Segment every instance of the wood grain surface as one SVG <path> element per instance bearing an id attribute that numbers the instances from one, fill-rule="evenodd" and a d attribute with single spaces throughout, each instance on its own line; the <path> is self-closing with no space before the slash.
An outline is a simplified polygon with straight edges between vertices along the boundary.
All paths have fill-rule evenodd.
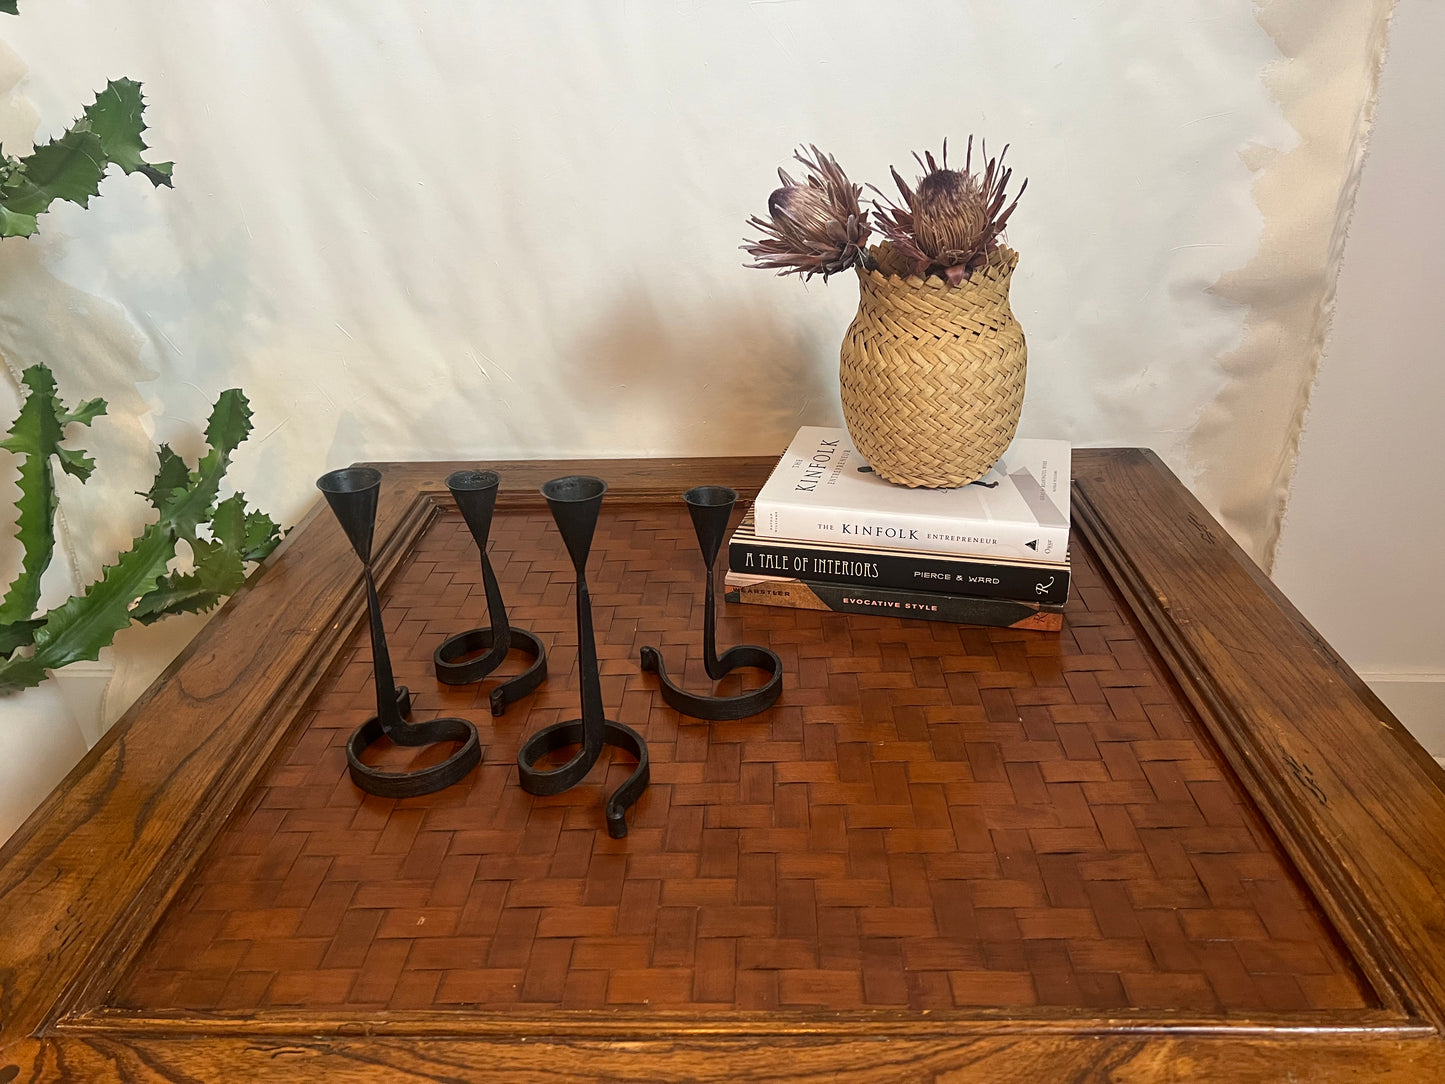
<path id="1" fill-rule="evenodd" d="M 875 668 L 831 673 L 797 640 L 798 682 L 774 711 L 798 709 L 799 722 L 768 721 L 765 735 L 674 720 L 671 746 L 636 668 L 604 669 L 608 701 L 642 713 L 671 774 L 637 811 L 638 858 L 697 862 L 698 875 L 632 877 L 624 854 L 622 884 L 657 884 L 656 914 L 724 906 L 708 894 L 731 889 L 735 913 L 753 907 L 769 909 L 778 953 L 788 941 L 815 949 L 816 969 L 781 954 L 763 968 L 742 967 L 746 946 L 756 938 L 743 927 L 691 929 L 691 979 L 662 1007 L 611 996 L 640 953 L 684 951 L 661 923 L 599 968 L 577 967 L 587 943 L 628 933 L 544 933 L 542 911 L 570 907 L 548 922 L 625 921 L 613 854 L 595 847 L 583 869 L 551 871 L 590 832 L 603 770 L 561 799 L 539 800 L 522 826 L 427 828 L 435 811 L 393 802 L 366 855 L 391 860 L 399 837 L 521 830 L 512 859 L 538 846 L 548 868 L 530 867 L 506 886 L 582 895 L 509 908 L 503 895 L 496 922 L 509 910 L 537 916 L 526 964 L 491 959 L 494 931 L 481 964 L 452 957 L 440 967 L 410 967 L 413 952 L 443 938 L 417 937 L 413 898 L 356 908 L 360 879 L 334 917 L 356 911 L 386 912 L 326 936 L 322 964 L 310 972 L 350 970 L 359 946 L 367 946 L 346 986 L 292 978 L 299 1000 L 271 999 L 281 975 L 306 972 L 267 954 L 275 927 L 263 923 L 260 940 L 218 935 L 199 950 L 245 940 L 241 957 L 229 945 L 204 966 L 226 973 L 268 975 L 234 987 L 232 1010 L 190 992 L 171 936 L 209 912 L 202 906 L 206 877 L 256 857 L 230 848 L 255 824 L 299 814 L 292 827 L 307 836 L 291 862 L 231 882 L 305 895 L 321 857 L 328 861 L 315 891 L 355 854 L 309 854 L 304 848 L 336 826 L 304 826 L 304 814 L 332 806 L 265 805 L 273 791 L 312 786 L 278 775 L 309 747 L 307 772 L 328 772 L 320 720 L 329 710 L 360 711 L 351 636 L 363 607 L 355 560 L 330 517 L 311 517 L 0 852 L 0 1079 L 1438 1079 L 1445 1075 L 1437 1029 L 1445 1005 L 1445 799 L 1439 770 L 1152 455 L 1132 450 L 1076 450 L 1077 536 L 1085 543 L 1093 575 L 1070 630 L 1077 655 L 1059 654 L 1057 670 L 1018 642 L 987 640 L 997 670 L 944 671 L 949 710 L 977 730 L 960 752 L 943 739 L 944 756 L 887 760 L 894 745 L 935 745 L 948 725 L 928 716 L 939 687 L 873 637 Z M 1080 759 L 1109 769 L 1107 754 L 1130 747 L 1155 801 L 1183 818 L 1184 787 L 1204 825 L 1133 825 L 1150 875 L 1097 882 L 1121 888 L 1128 907 L 1080 903 L 1094 884 L 1080 870 L 1095 836 L 1112 856 L 1118 810 L 1151 803 L 1084 800 L 1071 796 L 1090 785 L 1130 781 L 1044 778 L 1046 767 Z M 745 491 L 757 488 L 773 459 L 495 464 L 505 477 L 501 514 L 533 520 L 540 481 L 569 472 L 600 473 L 624 499 L 655 515 L 691 484 L 725 482 Z M 387 465 L 376 552 L 390 593 L 426 583 L 417 546 L 443 544 L 447 520 L 430 530 L 443 477 L 457 464 Z M 407 943 L 401 974 L 517 971 L 541 995 L 495 1006 L 488 992 L 411 1009 L 356 985 L 370 953 L 387 942 Z M 978 947 L 1018 983 L 1014 997 L 995 996 L 990 1009 L 958 996 L 952 981 L 910 986 L 904 944 L 932 921 L 932 940 Z M 745 823 L 758 810 L 797 816 L 779 792 L 789 787 L 823 788 L 817 808 L 842 812 L 840 849 L 743 845 L 796 829 Z M 825 965 L 819 885 L 887 883 L 889 899 L 838 903 L 856 919 L 853 941 L 827 943 L 853 976 L 843 1006 Z M 1150 907 L 1148 891 L 1182 892 L 1155 863 L 1171 860 L 1147 833 L 1222 832 L 1236 850 L 1194 850 L 1175 838 L 1203 895 Z M 1090 947 L 1131 937 L 1104 923 L 1153 911 L 1176 918 L 1196 964 L 1145 933 L 1143 957 L 1089 955 Z M 495 786 L 514 728 L 576 712 L 557 700 L 528 709 L 528 723 L 495 722 L 482 709 L 471 717 L 492 728 L 487 758 L 466 794 Z M 1255 863 L 1233 873 L 1248 907 L 1213 897 L 1228 880 L 1194 861 L 1206 855 Z M 1109 611 L 1097 628 L 1127 629 L 1127 637 L 1102 637 L 1114 667 L 1067 669 L 1060 659 L 1104 655 L 1088 615 Z M 1088 811 L 1094 825 L 989 824 L 986 818 Z M 1241 955 L 1241 945 L 1268 942 L 1317 952 L 1309 964 Z M 435 632 L 392 602 L 397 634 L 407 651 Z M 1113 720 L 1048 718 L 1061 688 L 1075 707 L 1107 706 Z M 964 890 L 923 902 L 930 864 L 961 863 L 946 879 Z M 777 997 L 742 1008 L 750 972 L 777 975 Z M 858 715 L 832 719 L 806 716 L 845 685 Z M 536 603 L 569 615 L 551 630 L 562 662 L 572 641 L 568 603 L 545 594 Z M 1138 722 L 1188 729 L 1188 738 L 1093 729 Z M 784 882 L 813 883 L 809 933 Z M 673 595 L 695 591 L 697 577 L 669 567 L 663 620 Z M 914 781 L 913 766 L 966 767 L 970 778 Z M 670 657 L 689 651 L 696 632 L 658 628 Z M 975 974 L 961 956 L 929 961 L 920 974 Z M 1183 917 L 1241 912 L 1208 937 L 1203 926 L 1191 933 Z M 983 629 L 959 633 L 960 658 L 984 658 Z M 905 733 L 878 738 L 869 732 L 881 703 Z M 954 808 L 983 815 L 990 851 L 962 845 L 978 827 Z M 1180 981 L 1145 998 L 1124 974 Z M 1010 913 L 1019 936 L 1000 937 L 980 912 Z M 723 995 L 720 943 L 732 941 L 732 998 Z M 939 804 L 920 795 L 942 786 L 948 828 L 926 824 Z M 1308 979 L 1334 978 L 1333 1001 L 1310 1000 Z M 1214 945 L 1233 951 L 1249 981 L 1226 974 Z M 1027 745 L 1057 745 L 1063 757 L 1004 756 Z M 817 972 L 782 1002 L 784 971 Z M 952 851 L 924 848 L 920 832 L 949 832 Z M 959 937 L 953 904 L 967 898 L 974 924 Z M 1272 884 L 1273 928 L 1251 891 Z M 788 753 L 745 760 L 742 750 L 793 743 Z M 787 765 L 814 773 L 831 764 L 838 778 L 786 778 Z M 1111 684 L 1100 675 L 1148 672 L 1148 684 Z M 962 675 L 975 683 L 978 701 L 953 702 Z M 832 725 L 832 760 L 807 738 Z M 1068 727 L 1087 734 L 1099 752 L 1065 744 Z M 1014 898 L 987 898 L 985 883 L 1013 883 Z M 226 901 L 219 914 L 255 914 L 255 903 Z M 463 867 L 499 854 L 472 842 Z M 986 856 L 998 872 L 981 876 L 961 864 Z M 775 893 L 771 903 L 740 902 L 752 886 Z M 737 811 L 738 822 L 709 824 L 707 810 Z M 391 886 L 426 885 L 419 865 Z M 1025 924 L 1057 912 L 1073 927 Z M 570 941 L 565 970 L 547 941 Z M 818 865 L 802 871 L 782 859 L 801 854 Z M 743 868 L 770 858 L 772 879 Z M 771 807 L 757 765 L 771 766 Z M 365 821 L 378 813 L 359 801 L 351 813 Z M 909 801 L 902 801 L 895 766 L 903 765 Z M 568 980 L 583 971 L 604 971 L 607 979 Z M 517 818 L 518 808 L 503 801 L 494 813 Z M 400 861 L 427 864 L 409 845 Z M 713 805 L 720 784 L 735 800 Z"/>
<path id="2" fill-rule="evenodd" d="M 399 801 L 365 796 L 347 778 L 344 742 L 374 708 L 369 641 L 361 627 L 306 709 L 303 723 L 192 878 L 111 1004 L 142 1010 L 607 1008 L 645 1005 L 701 1011 L 1068 1006 L 1232 1013 L 1368 1007 L 1370 997 L 1177 693 L 1094 568 L 1087 546 L 1075 547 L 1075 589 L 1062 635 L 736 605 L 724 608 L 722 643 L 762 642 L 780 653 L 789 679 L 779 704 L 755 718 L 727 724 L 688 720 L 664 704 L 636 663 L 642 644 L 659 644 L 691 688 L 710 688 L 701 660 L 703 565 L 685 506 L 603 503 L 589 574 L 607 709 L 648 739 L 654 779 L 620 841 L 603 830 L 601 800 L 631 769 L 626 757 L 567 794 L 540 800 L 519 789 L 516 748 L 534 730 L 575 714 L 578 701 L 571 565 L 547 512 L 503 512 L 493 521 L 491 554 L 515 623 L 536 631 L 550 647 L 547 686 L 496 721 L 486 711 L 490 682 L 456 690 L 431 675 L 432 650 L 485 613 L 475 546 L 459 515 L 438 516 L 387 588 L 385 616 L 397 679 L 416 691 L 414 716 L 461 715 L 478 721 L 486 757 L 472 777 L 444 793 Z"/>
<path id="3" fill-rule="evenodd" d="M 1153 454 L 1132 450 L 1101 458 L 1078 479 L 1080 522 L 1133 602 L 1135 610 L 1208 724 L 1215 738 L 1386 1001 L 1423 1013 L 1438 1027 L 1445 1023 L 1445 833 L 1445 774 L 1374 696 L 1361 696 L 1359 680 L 1187 491 L 1164 484 L 1169 472 Z M 1108 494 L 1102 507 L 1091 496 Z"/>
<path id="4" fill-rule="evenodd" d="M 284 1084 L 350 1084 L 493 1081 L 533 1084 L 600 1081 L 681 1081 L 722 1084 L 743 1080 L 860 1084 L 977 1081 L 999 1084 L 1097 1080 L 1126 1084 L 1308 1081 L 1312 1084 L 1347 1084 L 1383 1080 L 1413 1084 L 1433 1084 L 1445 1076 L 1445 1051 L 1437 1038 L 1312 1034 L 1308 1038 L 1264 1032 L 1204 1036 L 1168 1033 L 1039 1035 L 1026 1032 L 982 1038 L 963 1036 L 912 1038 L 769 1037 L 765 1039 L 590 1040 L 513 1038 L 489 1041 L 384 1037 L 279 1042 L 262 1038 L 145 1038 L 128 1040 L 101 1035 L 61 1040 L 28 1041 L 0 1055 L 25 1068 L 23 1080 L 184 1082 L 251 1081 Z"/>

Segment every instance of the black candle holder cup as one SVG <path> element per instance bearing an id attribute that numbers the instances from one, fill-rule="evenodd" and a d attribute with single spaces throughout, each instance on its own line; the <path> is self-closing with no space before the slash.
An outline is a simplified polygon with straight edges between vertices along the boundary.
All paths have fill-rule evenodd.
<path id="1" fill-rule="evenodd" d="M 731 696 L 691 694 L 677 685 L 668 677 L 660 650 L 649 646 L 641 648 L 641 670 L 658 674 L 662 698 L 674 709 L 691 717 L 715 721 L 736 720 L 757 714 L 774 704 L 782 692 L 782 666 L 780 658 L 770 649 L 754 645 L 735 646 L 718 657 L 715 638 L 716 610 L 714 565 L 737 497 L 735 490 L 719 486 L 701 486 L 688 490 L 683 496 L 691 516 L 706 569 L 704 628 L 704 663 L 708 676 L 716 681 L 739 668 L 750 667 L 766 671 L 769 677 L 761 687 Z"/>
<path id="2" fill-rule="evenodd" d="M 648 785 L 650 774 L 647 746 L 641 735 L 626 725 L 605 718 L 588 588 L 585 570 L 606 485 L 602 479 L 589 476 L 567 476 L 551 480 L 541 487 L 575 569 L 581 718 L 552 724 L 533 735 L 518 750 L 518 767 L 522 788 L 533 795 L 555 795 L 571 789 L 587 775 L 599 758 L 604 744 L 619 747 L 637 759 L 637 769 L 609 798 L 604 809 L 608 835 L 617 839 L 627 835 L 626 810 L 634 804 Z M 569 761 L 553 769 L 537 769 L 536 762 L 550 753 L 574 745 L 581 747 Z"/>
<path id="3" fill-rule="evenodd" d="M 510 625 L 501 591 L 487 552 L 488 537 L 500 481 L 498 473 L 484 470 L 460 470 L 449 475 L 445 482 L 481 554 L 481 569 L 491 628 L 475 628 L 450 636 L 432 654 L 436 679 L 447 685 L 464 685 L 480 681 L 497 669 L 512 649 L 531 657 L 531 663 L 520 673 L 500 683 L 488 694 L 492 716 L 503 716 L 508 705 L 535 690 L 546 676 L 546 653 L 541 641 L 532 633 Z"/>
<path id="4" fill-rule="evenodd" d="M 480 762 L 481 749 L 474 725 L 460 718 L 443 717 L 417 723 L 404 721 L 412 706 L 408 689 L 395 686 L 371 561 L 371 549 L 382 475 L 374 468 L 352 467 L 331 471 L 317 480 L 317 485 L 343 529 L 362 564 L 367 595 L 377 712 L 353 732 L 346 745 L 349 772 L 354 783 L 368 793 L 391 798 L 411 797 L 437 791 L 460 780 Z M 385 771 L 363 763 L 361 753 L 384 736 L 399 746 L 416 747 L 446 742 L 460 743 L 458 748 L 440 763 L 405 772 Z"/>

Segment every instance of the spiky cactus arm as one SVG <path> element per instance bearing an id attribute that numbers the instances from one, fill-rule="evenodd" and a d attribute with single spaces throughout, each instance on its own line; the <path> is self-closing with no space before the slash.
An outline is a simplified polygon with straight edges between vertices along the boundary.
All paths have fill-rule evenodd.
<path id="1" fill-rule="evenodd" d="M 193 572 L 171 574 L 161 578 L 156 587 L 140 599 L 131 614 L 132 619 L 146 625 L 170 614 L 207 612 L 243 584 L 247 563 L 263 560 L 280 542 L 280 529 L 266 514 L 257 510 L 247 510 L 244 494 L 237 493 L 218 504 L 210 522 L 211 540 L 198 539 L 191 542 L 194 564 Z"/>
<path id="2" fill-rule="evenodd" d="M 37 219 L 58 199 L 84 206 L 99 192 L 99 184 L 109 166 L 117 165 L 126 173 L 140 172 L 156 186 L 170 186 L 173 163 L 150 163 L 143 160 L 144 102 L 140 84 L 130 79 L 111 80 L 77 121 L 59 138 L 35 147 L 29 156 L 20 158 L 0 153 L 0 237 L 33 235 L 38 228 Z"/>
<path id="3" fill-rule="evenodd" d="M 97 95 L 95 101 L 86 108 L 83 119 L 100 139 L 108 163 L 119 166 L 126 174 L 139 172 L 156 186 L 172 187 L 173 162 L 147 163 L 142 156 L 147 147 L 142 137 L 146 127 L 143 116 L 145 103 L 140 83 L 126 78 L 109 81 L 106 88 Z"/>
<path id="4" fill-rule="evenodd" d="M 239 551 L 246 560 L 261 560 L 280 539 L 273 523 L 258 512 L 247 516 L 240 493 L 217 506 L 217 492 L 233 453 L 251 432 L 251 410 L 242 392 L 232 389 L 222 393 L 213 410 L 205 433 L 211 448 L 192 471 L 167 447 L 162 447 L 156 479 L 148 495 L 160 516 L 85 593 L 48 612 L 34 634 L 34 653 L 15 654 L 0 664 L 0 692 L 37 686 L 47 671 L 81 660 L 93 660 L 142 609 L 149 620 L 203 605 L 193 592 L 178 595 L 174 578 L 166 575 L 180 539 L 190 542 L 206 582 L 198 586 L 216 594 L 209 604 L 219 601 L 221 586 L 233 591 L 234 575 L 213 575 L 220 561 L 211 550 Z M 206 523 L 213 538 L 203 539 L 197 534 L 201 525 Z"/>
<path id="5" fill-rule="evenodd" d="M 49 613 L 35 635 L 35 653 L 14 655 L 0 665 L 0 691 L 9 691 L 37 686 L 45 679 L 45 671 L 78 661 L 98 659 L 99 653 L 130 620 L 130 606 L 136 598 L 153 588 L 174 553 L 174 540 L 160 524 L 150 525 L 116 564 L 105 569 L 103 577 L 84 592 Z"/>
<path id="6" fill-rule="evenodd" d="M 7 438 L 0 447 L 21 456 L 17 510 L 17 534 L 23 553 L 21 569 L 0 605 L 0 655 L 9 656 L 17 649 L 32 642 L 38 623 L 32 619 L 39 601 L 42 576 L 52 561 L 54 549 L 54 521 L 57 505 L 52 457 L 58 460 L 63 470 L 84 482 L 94 470 L 94 462 L 82 450 L 62 447 L 65 427 L 72 423 L 87 425 L 107 408 L 104 399 L 89 400 L 69 412 L 57 396 L 54 377 L 45 365 L 34 365 L 21 374 L 27 396 Z"/>

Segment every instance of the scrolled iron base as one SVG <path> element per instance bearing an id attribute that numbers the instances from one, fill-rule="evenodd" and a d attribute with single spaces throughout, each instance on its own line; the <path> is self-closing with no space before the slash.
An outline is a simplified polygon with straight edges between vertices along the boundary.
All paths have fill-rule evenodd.
<path id="1" fill-rule="evenodd" d="M 490 628 L 475 628 L 449 637 L 434 651 L 433 660 L 436 677 L 442 683 L 454 686 L 469 684 L 482 680 L 496 669 L 501 660 L 493 660 L 487 653 L 475 658 L 465 657 L 490 652 L 494 642 L 494 630 Z M 491 715 L 501 717 L 508 706 L 535 690 L 545 678 L 547 673 L 545 649 L 540 640 L 532 633 L 512 626 L 509 630 L 510 650 L 518 650 L 533 660 L 524 671 L 502 682 L 489 693 Z"/>
<path id="2" fill-rule="evenodd" d="M 641 649 L 640 667 L 643 672 L 656 672 L 660 683 L 659 690 L 665 702 L 676 710 L 691 717 L 713 721 L 725 721 L 742 719 L 766 710 L 776 702 L 782 692 L 782 662 L 775 652 L 763 647 L 754 645 L 741 645 L 724 652 L 717 660 L 715 677 L 719 678 L 738 668 L 749 667 L 767 671 L 770 676 L 763 686 L 734 696 L 715 696 L 690 693 L 676 685 L 667 674 L 662 656 L 656 648 L 645 646 Z"/>
<path id="3" fill-rule="evenodd" d="M 551 770 L 539 770 L 534 765 L 543 757 L 556 750 L 584 743 L 584 723 L 578 719 L 553 724 L 537 732 L 520 747 L 517 758 L 521 785 L 526 792 L 536 795 L 554 795 L 566 791 L 581 781 L 595 763 L 595 759 L 589 762 L 582 751 L 569 762 Z M 603 743 L 621 748 L 637 760 L 637 767 L 624 783 L 613 792 L 605 806 L 606 827 L 610 837 L 620 839 L 627 835 L 626 810 L 636 802 L 648 785 L 651 776 L 646 741 L 632 728 L 612 720 L 604 720 Z"/>
<path id="4" fill-rule="evenodd" d="M 374 795 L 389 798 L 413 797 L 438 791 L 462 779 L 481 760 L 481 749 L 477 732 L 471 723 L 459 718 L 445 717 L 393 727 L 388 731 L 379 716 L 374 715 L 355 730 L 348 739 L 346 750 L 350 777 L 359 788 Z M 460 742 L 460 747 L 442 762 L 422 768 L 404 772 L 385 771 L 365 764 L 360 758 L 364 751 L 382 737 L 387 737 L 397 745 L 415 747 L 445 742 Z M 410 692 L 403 686 L 396 689 L 398 710 L 402 717 L 410 713 Z"/>

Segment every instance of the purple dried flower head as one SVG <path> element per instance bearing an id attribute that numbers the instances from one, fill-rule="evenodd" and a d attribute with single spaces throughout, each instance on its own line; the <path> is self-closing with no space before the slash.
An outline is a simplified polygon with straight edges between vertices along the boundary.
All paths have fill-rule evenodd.
<path id="1" fill-rule="evenodd" d="M 755 260 L 748 266 L 779 269 L 779 274 L 799 273 L 808 278 L 815 274 L 830 275 L 853 267 L 866 258 L 866 245 L 871 233 L 868 215 L 858 203 L 862 188 L 851 183 L 834 159 L 811 146 L 811 159 L 799 151 L 794 156 L 807 170 L 804 183 L 799 183 L 780 168 L 779 176 L 783 184 L 769 196 L 768 219 L 752 216 L 747 223 L 764 234 L 761 239 L 742 246 Z"/>
<path id="2" fill-rule="evenodd" d="M 924 172 L 912 189 L 895 170 L 891 171 L 904 203 L 900 208 L 875 188 L 882 201 L 874 200 L 879 228 L 888 239 L 895 255 L 902 259 L 912 274 L 939 274 L 955 285 L 987 262 L 989 254 L 997 248 L 1001 234 L 1028 182 L 1024 181 L 1013 201 L 1006 206 L 1006 188 L 1012 172 L 1001 165 L 1008 146 L 996 159 L 988 159 L 981 175 L 971 173 L 971 135 L 963 171 L 948 169 L 946 140 L 940 162 L 929 152 L 915 158 Z"/>

